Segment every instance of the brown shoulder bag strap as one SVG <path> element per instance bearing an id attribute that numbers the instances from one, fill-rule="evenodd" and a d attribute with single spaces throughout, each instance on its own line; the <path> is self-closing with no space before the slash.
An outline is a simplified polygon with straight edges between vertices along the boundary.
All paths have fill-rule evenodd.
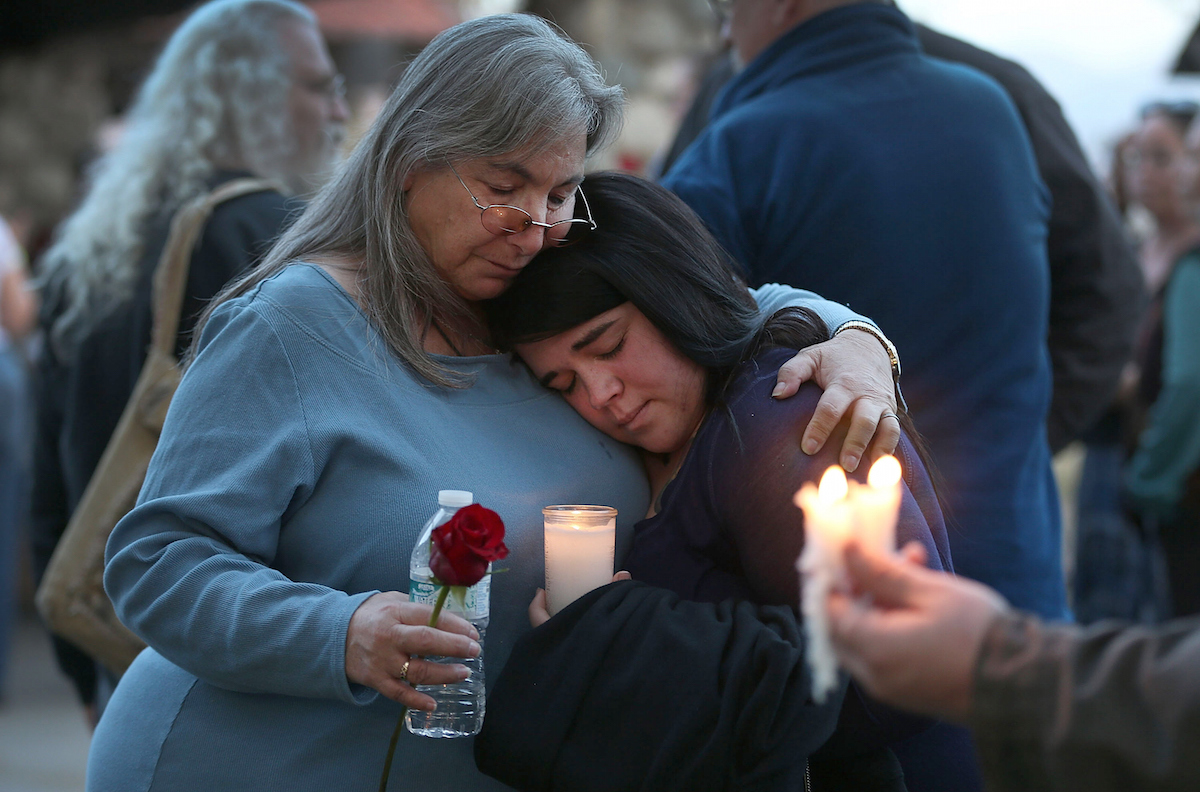
<path id="1" fill-rule="evenodd" d="M 215 207 L 225 201 L 256 192 L 281 189 L 276 182 L 255 178 L 240 178 L 224 183 L 211 192 L 192 200 L 177 211 L 172 221 L 168 238 L 155 272 L 153 287 L 153 323 L 151 347 L 165 355 L 174 356 L 183 300 L 192 254 L 208 218 Z"/>

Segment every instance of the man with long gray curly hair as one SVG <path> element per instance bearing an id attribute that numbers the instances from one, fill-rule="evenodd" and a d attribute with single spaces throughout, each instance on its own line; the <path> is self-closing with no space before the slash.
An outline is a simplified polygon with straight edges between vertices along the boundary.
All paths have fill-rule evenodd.
<path id="1" fill-rule="evenodd" d="M 347 116 L 342 79 L 336 72 L 311 11 L 291 0 L 214 0 L 197 8 L 172 35 L 134 100 L 121 141 L 94 165 L 86 194 L 76 211 L 62 224 L 39 269 L 47 300 L 42 320 L 47 342 L 40 367 L 32 532 L 36 570 L 40 575 L 95 469 L 136 382 L 150 338 L 152 278 L 174 213 L 189 201 L 234 178 L 252 176 L 273 180 L 279 189 L 256 192 L 220 204 L 209 218 L 191 260 L 177 351 L 183 350 L 197 314 L 227 281 L 253 264 L 300 206 L 296 199 L 317 188 L 332 170 Z M 96 669 L 90 658 L 60 642 L 59 659 L 89 709 L 95 700 Z"/>

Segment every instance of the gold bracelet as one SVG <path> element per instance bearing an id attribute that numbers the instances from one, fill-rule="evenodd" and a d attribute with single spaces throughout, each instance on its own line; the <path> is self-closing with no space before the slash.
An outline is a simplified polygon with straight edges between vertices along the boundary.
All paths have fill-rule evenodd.
<path id="1" fill-rule="evenodd" d="M 873 336 L 883 345 L 888 355 L 893 375 L 894 382 L 898 382 L 901 374 L 901 365 L 899 356 L 895 346 L 883 333 L 880 329 L 868 322 L 857 320 L 849 320 L 837 327 L 832 336 L 836 336 L 846 330 L 860 330 Z"/>

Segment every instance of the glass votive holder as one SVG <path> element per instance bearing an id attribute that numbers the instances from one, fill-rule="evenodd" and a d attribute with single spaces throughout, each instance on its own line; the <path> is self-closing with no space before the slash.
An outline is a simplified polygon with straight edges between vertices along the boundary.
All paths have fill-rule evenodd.
<path id="1" fill-rule="evenodd" d="M 545 540 L 545 568 L 548 611 L 553 615 L 582 595 L 611 582 L 614 573 L 615 533 L 616 508 L 592 505 L 554 505 L 543 508 Z"/>

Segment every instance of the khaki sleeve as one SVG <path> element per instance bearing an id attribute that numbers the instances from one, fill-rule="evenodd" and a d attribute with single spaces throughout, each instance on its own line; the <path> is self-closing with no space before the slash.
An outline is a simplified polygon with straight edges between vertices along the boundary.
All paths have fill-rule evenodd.
<path id="1" fill-rule="evenodd" d="M 1084 629 L 1073 625 L 1046 625 L 1026 614 L 999 615 L 986 636 L 979 660 L 971 721 L 989 790 L 1059 790 L 1096 792 L 1100 790 L 1200 790 L 1200 701 L 1200 619 L 1177 620 L 1156 627 L 1103 624 Z"/>

